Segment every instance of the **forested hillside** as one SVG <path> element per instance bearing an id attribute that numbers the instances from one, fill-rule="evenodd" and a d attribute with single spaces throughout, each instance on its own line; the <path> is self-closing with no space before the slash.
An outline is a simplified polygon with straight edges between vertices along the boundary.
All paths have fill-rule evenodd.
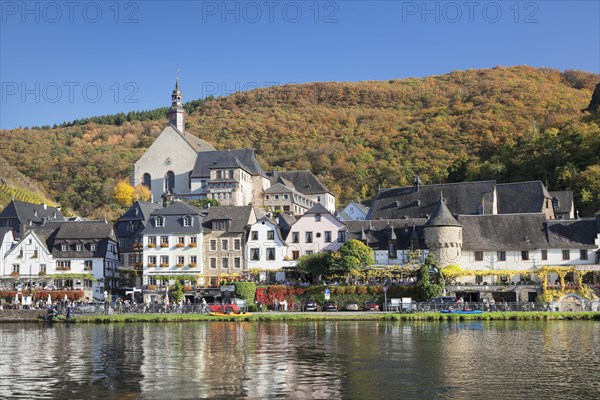
<path id="1" fill-rule="evenodd" d="M 526 67 L 499 68 L 461 71 L 428 78 L 352 83 L 317 83 L 264 88 L 220 98 L 188 103 L 187 130 L 221 148 L 254 147 L 265 169 L 311 169 L 337 194 L 341 203 L 351 199 L 364 199 L 373 196 L 379 187 L 407 185 L 417 173 L 425 183 L 496 178 L 500 182 L 537 179 L 547 182 L 550 190 L 575 188 L 579 208 L 588 212 L 600 207 L 600 119 L 581 112 L 589 104 L 594 86 L 600 81 L 600 76 L 579 71 L 561 71 Z M 153 111 L 92 118 L 53 128 L 19 129 L 0 132 L 5 158 L 27 176 L 40 182 L 61 204 L 87 215 L 99 215 L 112 210 L 111 193 L 116 181 L 128 176 L 132 164 L 152 142 L 166 124 L 166 108 Z M 166 106 L 170 94 L 165 93 Z"/>

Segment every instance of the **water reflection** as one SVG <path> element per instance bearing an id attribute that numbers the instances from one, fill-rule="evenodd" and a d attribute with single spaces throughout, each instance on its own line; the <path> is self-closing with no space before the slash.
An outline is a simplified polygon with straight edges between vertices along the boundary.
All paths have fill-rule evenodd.
<path id="1" fill-rule="evenodd" d="M 0 325 L 0 398 L 67 398 L 74 399 L 127 398 L 160 399 L 197 398 L 402 398 L 537 398 L 544 397 L 595 398 L 600 389 L 597 373 L 600 368 L 600 325 L 596 322 L 461 322 L 431 323 L 333 321 L 327 322 L 267 323 L 232 323 L 222 322 L 175 324 L 85 325 L 81 326 L 22 324 Z"/>

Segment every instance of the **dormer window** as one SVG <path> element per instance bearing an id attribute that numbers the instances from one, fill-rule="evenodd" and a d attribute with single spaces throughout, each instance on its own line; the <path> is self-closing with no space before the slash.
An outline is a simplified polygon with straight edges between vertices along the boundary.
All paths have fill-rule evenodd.
<path id="1" fill-rule="evenodd" d="M 97 250 L 97 244 L 92 244 L 90 245 L 90 249 L 93 253 L 94 252 Z"/>
<path id="2" fill-rule="evenodd" d="M 315 222 L 320 222 L 321 220 L 321 214 L 315 214 Z"/>
<path id="3" fill-rule="evenodd" d="M 554 209 L 558 209 L 559 207 L 559 201 L 555 196 L 552 200 L 553 207 Z"/>
<path id="4" fill-rule="evenodd" d="M 164 225 L 164 218 L 162 217 L 156 217 L 155 220 L 155 227 L 163 227 Z"/>
<path id="5" fill-rule="evenodd" d="M 34 216 L 38 216 L 38 211 L 36 210 L 34 210 Z"/>
<path id="6" fill-rule="evenodd" d="M 61 244 L 61 250 L 62 252 L 66 252 L 68 249 L 68 245 L 66 244 Z"/>
<path id="7" fill-rule="evenodd" d="M 188 227 L 192 225 L 192 220 L 191 216 L 185 216 L 183 219 L 183 225 L 184 227 Z"/>
<path id="8" fill-rule="evenodd" d="M 81 252 L 83 249 L 83 245 L 81 244 L 76 244 L 76 251 Z"/>
<path id="9" fill-rule="evenodd" d="M 134 231 L 135 225 L 134 227 L 133 223 L 129 223 L 127 229 L 128 232 L 134 232 Z"/>

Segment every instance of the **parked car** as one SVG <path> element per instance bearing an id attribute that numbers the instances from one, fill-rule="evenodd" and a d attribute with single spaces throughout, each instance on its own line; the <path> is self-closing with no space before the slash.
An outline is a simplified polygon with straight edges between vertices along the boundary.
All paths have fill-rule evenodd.
<path id="1" fill-rule="evenodd" d="M 440 296 L 442 297 L 437 297 L 432 300 L 433 303 L 436 304 L 442 304 L 446 305 L 451 304 L 455 304 L 457 300 L 455 297 L 447 296 Z"/>
<path id="2" fill-rule="evenodd" d="M 302 304 L 302 310 L 305 311 L 318 311 L 318 305 L 315 300 L 309 299 L 307 300 L 305 300 Z"/>
<path id="3" fill-rule="evenodd" d="M 369 300 L 365 302 L 364 310 L 367 311 L 380 311 L 380 309 L 379 305 L 376 300 Z"/>
<path id="4" fill-rule="evenodd" d="M 323 304 L 323 311 L 338 311 L 338 309 L 337 305 L 334 301 L 328 300 Z"/>
<path id="5" fill-rule="evenodd" d="M 344 305 L 343 310 L 346 311 L 359 311 L 359 305 L 356 303 L 348 303 Z"/>

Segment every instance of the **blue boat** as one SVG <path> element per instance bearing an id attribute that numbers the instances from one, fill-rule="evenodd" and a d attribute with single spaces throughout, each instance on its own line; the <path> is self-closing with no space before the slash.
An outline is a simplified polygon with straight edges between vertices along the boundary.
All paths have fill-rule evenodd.
<path id="1" fill-rule="evenodd" d="M 469 310 L 443 310 L 440 312 L 447 314 L 457 314 L 462 315 L 477 314 L 481 314 L 484 312 L 481 310 L 473 310 L 467 309 Z"/>

